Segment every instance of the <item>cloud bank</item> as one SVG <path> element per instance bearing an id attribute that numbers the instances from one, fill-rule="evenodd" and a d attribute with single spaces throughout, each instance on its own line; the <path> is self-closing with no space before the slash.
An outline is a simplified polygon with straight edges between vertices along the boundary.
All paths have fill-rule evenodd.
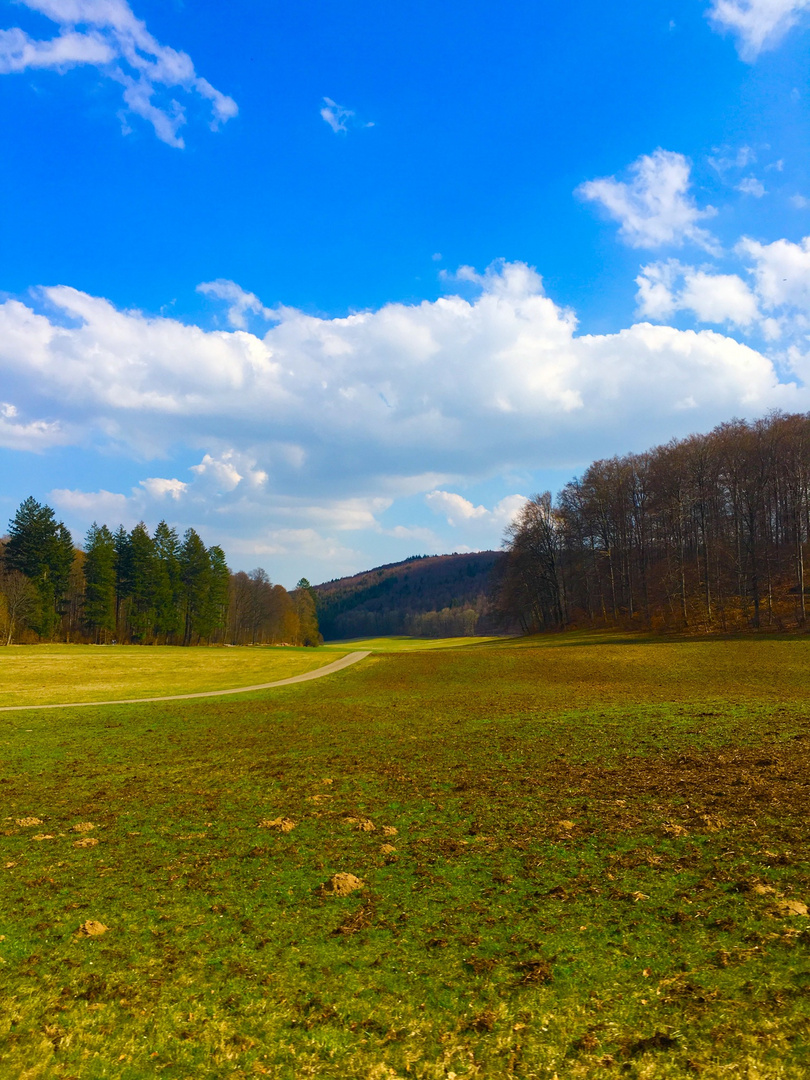
<path id="1" fill-rule="evenodd" d="M 106 77 L 121 85 L 127 110 L 150 123 L 159 139 L 173 147 L 182 148 L 185 142 L 178 131 L 186 122 L 186 109 L 171 96 L 179 90 L 206 102 L 211 110 L 210 126 L 213 130 L 239 113 L 236 103 L 196 73 L 192 60 L 186 53 L 161 44 L 151 35 L 144 22 L 136 17 L 125 0 L 18 0 L 24 6 L 47 17 L 59 26 L 59 35 L 45 40 L 33 39 L 19 27 L 0 31 L 0 75 L 48 69 L 60 72 L 82 65 L 94 66 Z"/>
<path id="2" fill-rule="evenodd" d="M 12 414 L 5 419 L 7 443 L 16 431 L 21 449 L 63 442 L 117 447 L 132 455 L 155 459 L 185 445 L 218 458 L 224 450 L 249 457 L 251 473 L 266 474 L 272 488 L 306 482 L 309 491 L 339 490 L 342 495 L 406 489 L 415 475 L 479 476 L 509 469 L 580 461 L 608 445 L 647 444 L 683 429 L 682 410 L 692 409 L 691 427 L 705 426 L 733 413 L 755 413 L 771 407 L 807 408 L 807 392 L 795 382 L 781 383 L 771 360 L 750 347 L 712 330 L 684 331 L 643 322 L 611 335 L 577 335 L 575 315 L 546 296 L 539 275 L 523 263 L 498 263 L 481 276 L 467 270 L 461 276 L 476 283 L 479 294 L 471 301 L 454 294 L 413 305 L 394 304 L 340 318 L 318 318 L 284 306 L 273 310 L 274 323 L 262 338 L 242 330 L 206 330 L 170 319 L 115 308 L 109 301 L 63 286 L 40 289 L 28 303 L 13 298 L 0 305 L 0 371 Z M 717 313 L 734 322 L 754 316 L 745 305 L 756 306 L 742 281 L 715 281 Z M 774 272 L 788 257 L 803 268 L 807 248 L 760 248 L 749 242 L 760 267 L 762 303 Z M 659 285 L 658 315 L 703 292 L 706 281 L 685 275 L 686 287 L 675 298 L 670 278 L 647 267 L 646 280 Z M 235 459 L 218 473 L 236 490 L 245 483 L 246 467 Z"/>

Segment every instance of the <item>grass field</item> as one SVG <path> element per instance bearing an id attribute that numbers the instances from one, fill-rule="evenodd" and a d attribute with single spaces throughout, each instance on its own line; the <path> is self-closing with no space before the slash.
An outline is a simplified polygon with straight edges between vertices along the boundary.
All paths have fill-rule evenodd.
<path id="1" fill-rule="evenodd" d="M 199 692 L 268 682 L 309 671 L 332 661 L 349 650 L 340 647 L 330 648 L 329 652 L 303 648 L 230 647 L 186 649 L 175 647 L 37 645 L 0 648 L 0 706 L 106 700 Z"/>
<path id="2" fill-rule="evenodd" d="M 810 1076 L 810 874 L 809 849 L 810 642 L 799 638 L 681 641 L 566 636 L 442 649 L 391 648 L 324 680 L 241 698 L 5 715 L 0 730 L 0 1076 L 30 1080 L 260 1077 L 382 1080 L 488 1078 L 800 1078 Z M 343 897 L 327 886 L 336 874 L 353 874 L 362 884 Z"/>
<path id="3" fill-rule="evenodd" d="M 431 639 L 402 636 L 354 639 L 328 643 L 323 647 L 328 650 L 371 650 L 375 652 L 406 652 L 479 646 L 495 643 L 501 644 L 507 639 L 488 637 L 464 637 Z"/>

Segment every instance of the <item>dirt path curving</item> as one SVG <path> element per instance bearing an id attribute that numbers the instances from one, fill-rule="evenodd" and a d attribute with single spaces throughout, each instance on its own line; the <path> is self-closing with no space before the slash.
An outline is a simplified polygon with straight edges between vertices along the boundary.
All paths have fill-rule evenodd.
<path id="1" fill-rule="evenodd" d="M 87 702 L 74 702 L 50 704 L 34 704 L 7 706 L 0 707 L 0 713 L 15 711 L 93 707 L 115 705 L 152 703 L 215 697 L 259 691 L 317 679 L 339 671 L 364 659 L 371 654 L 367 650 L 351 653 L 329 664 L 311 671 L 268 683 L 228 689 L 164 696 Z"/>

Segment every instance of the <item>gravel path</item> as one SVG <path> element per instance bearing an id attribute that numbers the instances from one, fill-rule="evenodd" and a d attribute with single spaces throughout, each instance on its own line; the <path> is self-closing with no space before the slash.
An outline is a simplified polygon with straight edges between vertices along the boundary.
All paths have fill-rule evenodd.
<path id="1" fill-rule="evenodd" d="M 264 690 L 313 680 L 332 674 L 358 662 L 370 655 L 369 651 L 358 651 L 349 654 L 329 664 L 311 671 L 272 682 L 257 685 L 203 692 L 164 696 L 89 702 L 78 702 L 51 704 L 31 704 L 0 707 L 0 713 L 38 709 L 59 709 L 174 701 L 223 696 Z"/>

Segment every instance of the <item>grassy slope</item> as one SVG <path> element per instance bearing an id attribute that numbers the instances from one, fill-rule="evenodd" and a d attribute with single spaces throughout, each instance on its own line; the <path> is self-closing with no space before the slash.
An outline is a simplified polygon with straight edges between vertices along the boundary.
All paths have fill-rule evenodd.
<path id="1" fill-rule="evenodd" d="M 381 654 L 322 682 L 243 699 L 3 717 L 0 843 L 0 1075 L 33 1078 L 255 1077 L 418 1077 L 705 1077 L 792 1078 L 810 1075 L 808 918 L 786 913 L 785 901 L 810 901 L 807 853 L 808 641 L 612 642 L 573 635 L 540 642 Z M 343 899 L 321 895 L 317 887 L 339 870 L 357 874 L 366 887 Z M 75 931 L 90 918 L 110 927 L 102 937 L 79 937 Z M 258 824 L 283 814 L 297 823 L 286 835 Z M 74 847 L 81 835 L 100 840 L 94 847 Z M 41 826 L 16 825 L 27 815 L 42 818 Z"/>
<path id="2" fill-rule="evenodd" d="M 330 655 L 306 648 L 198 648 L 118 646 L 44 645 L 40 646 L 14 646 L 0 649 L 0 706 L 25 704 L 112 700 L 124 697 L 140 697 L 188 693 L 269 682 L 312 670 L 336 659 L 335 652 L 345 655 L 346 649 L 330 650 Z"/>

